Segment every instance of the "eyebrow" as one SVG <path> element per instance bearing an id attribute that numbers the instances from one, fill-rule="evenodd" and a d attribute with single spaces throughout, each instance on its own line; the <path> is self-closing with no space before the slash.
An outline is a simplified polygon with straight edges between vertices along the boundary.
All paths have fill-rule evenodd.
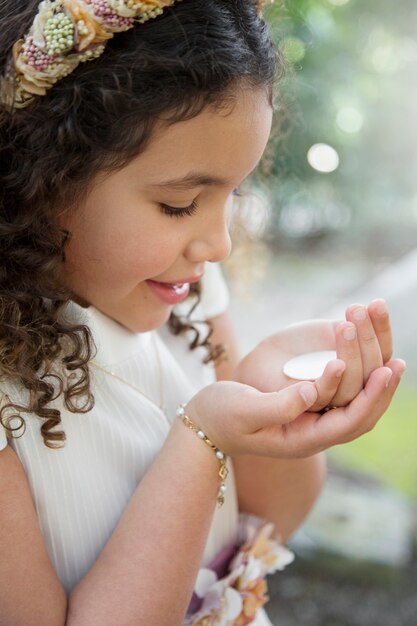
<path id="1" fill-rule="evenodd" d="M 224 186 L 229 185 L 230 181 L 221 177 L 211 176 L 202 172 L 192 171 L 182 177 L 166 180 L 148 186 L 151 188 L 167 188 L 179 190 L 186 190 L 194 187 L 206 185 L 213 186 Z"/>
<path id="2" fill-rule="evenodd" d="M 230 185 L 230 179 L 208 175 L 207 173 L 195 171 L 191 171 L 184 176 L 155 183 L 147 186 L 152 189 L 159 188 L 165 189 L 186 190 L 196 187 L 206 185 L 211 186 L 226 186 Z M 258 161 L 253 169 L 248 176 L 250 176 L 256 169 L 260 161 Z"/>

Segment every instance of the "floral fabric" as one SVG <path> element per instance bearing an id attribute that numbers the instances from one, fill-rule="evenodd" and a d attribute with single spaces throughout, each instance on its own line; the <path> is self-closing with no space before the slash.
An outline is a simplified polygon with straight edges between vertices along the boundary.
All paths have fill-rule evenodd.
<path id="1" fill-rule="evenodd" d="M 272 538 L 274 525 L 254 516 L 242 514 L 239 518 L 238 538 L 236 544 L 226 547 L 207 568 L 200 569 L 184 626 L 247 626 L 255 621 L 259 609 L 268 601 L 266 576 L 284 569 L 294 558 L 293 553 L 280 544 L 277 540 Z"/>

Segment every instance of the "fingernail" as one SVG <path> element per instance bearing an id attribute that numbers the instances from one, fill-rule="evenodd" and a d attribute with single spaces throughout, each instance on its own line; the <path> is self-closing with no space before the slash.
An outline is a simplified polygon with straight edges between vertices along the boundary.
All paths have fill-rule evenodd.
<path id="1" fill-rule="evenodd" d="M 343 331 L 343 336 L 346 340 L 350 341 L 355 339 L 356 335 L 356 329 L 352 326 L 348 326 L 350 327 L 346 327 Z"/>
<path id="2" fill-rule="evenodd" d="M 299 392 L 302 397 L 306 403 L 306 404 L 310 405 L 314 403 L 317 398 L 317 392 L 314 386 L 315 385 L 304 385 L 300 388 Z"/>
<path id="3" fill-rule="evenodd" d="M 385 300 L 384 300 L 380 299 L 382 300 L 378 300 L 374 301 L 379 303 L 378 304 L 375 309 L 376 313 L 381 316 L 383 316 L 387 314 L 388 312 L 387 306 Z"/>
<path id="4" fill-rule="evenodd" d="M 401 363 L 402 364 L 402 368 L 399 373 L 399 376 L 402 377 L 402 376 L 405 372 L 407 368 L 407 366 L 406 362 L 402 359 L 398 359 Z"/>
<path id="5" fill-rule="evenodd" d="M 359 307 L 353 311 L 353 318 L 357 321 L 362 321 L 366 319 L 367 314 L 365 308 L 361 307 Z"/>
<path id="6" fill-rule="evenodd" d="M 385 387 L 388 388 L 392 375 L 392 372 L 390 369 L 389 374 L 388 372 L 386 376 Z"/>

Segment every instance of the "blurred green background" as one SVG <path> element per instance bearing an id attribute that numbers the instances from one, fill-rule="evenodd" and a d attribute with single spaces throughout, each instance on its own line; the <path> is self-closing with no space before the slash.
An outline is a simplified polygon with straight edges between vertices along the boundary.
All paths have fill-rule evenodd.
<path id="1" fill-rule="evenodd" d="M 389 410 L 375 429 L 370 433 L 347 445 L 340 446 L 332 451 L 331 456 L 341 464 L 351 468 L 364 471 L 382 480 L 386 484 L 395 488 L 417 501 L 417 457 L 416 452 L 417 430 L 416 414 L 417 400 L 417 393 L 414 388 L 408 385 L 402 385 Z"/>
<path id="2" fill-rule="evenodd" d="M 284 4 L 276 0 L 265 13 L 276 41 L 289 66 L 288 77 L 283 80 L 276 96 L 276 105 L 286 109 L 281 143 L 270 164 L 269 188 L 272 192 L 274 211 L 269 232 L 271 239 L 281 248 L 293 240 L 307 239 L 317 244 L 322 238 L 336 240 L 338 244 L 360 252 L 366 245 L 366 253 L 387 259 L 400 254 L 417 243 L 417 192 L 414 167 L 417 139 L 417 126 L 414 120 L 417 102 L 417 43 L 416 38 L 417 6 L 414 0 L 405 0 L 394 4 L 386 0 L 287 0 Z"/>
<path id="3" fill-rule="evenodd" d="M 396 266 L 398 262 L 417 247 L 417 187 L 415 167 L 417 147 L 417 126 L 415 119 L 417 108 L 417 3 L 413 0 L 396 3 L 385 0 L 288 0 L 284 3 L 277 0 L 263 11 L 278 46 L 287 62 L 288 69 L 276 92 L 276 127 L 253 183 L 259 194 L 267 199 L 271 209 L 267 221 L 248 223 L 262 237 L 266 259 L 263 272 L 255 275 L 259 284 L 246 320 L 242 296 L 235 313 L 246 350 L 276 327 L 303 319 L 323 315 L 339 303 L 356 301 L 358 289 L 367 298 L 366 286 L 376 277 L 382 276 L 376 295 L 369 288 L 369 297 L 385 297 L 395 313 L 393 324 L 398 356 L 406 357 L 410 367 L 390 410 L 371 433 L 350 444 L 334 448 L 330 453 L 339 463 L 371 473 L 413 498 L 417 499 L 417 355 L 417 336 L 413 324 L 417 316 L 417 261 Z M 261 321 L 256 327 L 253 322 L 254 306 Z"/>

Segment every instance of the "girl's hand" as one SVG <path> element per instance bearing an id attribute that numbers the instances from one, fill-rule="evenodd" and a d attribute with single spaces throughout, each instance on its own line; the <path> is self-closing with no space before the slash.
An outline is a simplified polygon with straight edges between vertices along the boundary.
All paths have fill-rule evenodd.
<path id="1" fill-rule="evenodd" d="M 335 328 L 337 357 L 346 363 L 346 368 L 339 387 L 334 397 L 328 403 L 335 406 L 344 406 L 350 402 L 366 383 L 372 371 L 388 362 L 392 356 L 392 336 L 388 310 L 384 300 L 374 300 L 367 308 L 359 304 L 350 305 L 346 312 L 346 322 L 340 324 Z M 355 334 L 352 340 L 347 339 Z"/>
<path id="2" fill-rule="evenodd" d="M 293 325 L 261 342 L 238 366 L 235 373 L 235 380 L 248 384 L 262 391 L 274 391 L 294 384 L 294 380 L 286 376 L 281 369 L 287 360 L 306 352 L 321 350 L 336 350 L 338 358 L 328 364 L 322 376 L 315 381 L 318 392 L 318 398 L 311 410 L 316 412 L 328 405 L 335 406 L 345 406 L 354 399 L 363 388 L 372 371 L 388 362 L 392 355 L 392 337 L 387 307 L 383 300 L 375 300 L 367 308 L 359 304 L 351 305 L 346 312 L 346 321 L 312 320 Z"/>
<path id="3" fill-rule="evenodd" d="M 348 406 L 331 410 L 322 415 L 311 411 L 311 407 L 316 403 L 318 395 L 316 383 L 306 382 L 295 383 L 277 392 L 264 393 L 248 385 L 232 382 L 218 382 L 203 389 L 187 404 L 186 413 L 222 451 L 230 455 L 253 455 L 280 458 L 298 458 L 311 456 L 332 446 L 350 441 L 371 430 L 388 407 L 405 367 L 404 361 L 394 360 L 372 372 L 364 388 Z"/>

